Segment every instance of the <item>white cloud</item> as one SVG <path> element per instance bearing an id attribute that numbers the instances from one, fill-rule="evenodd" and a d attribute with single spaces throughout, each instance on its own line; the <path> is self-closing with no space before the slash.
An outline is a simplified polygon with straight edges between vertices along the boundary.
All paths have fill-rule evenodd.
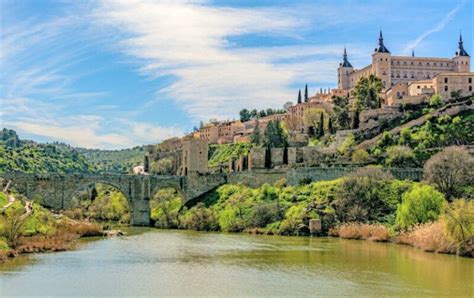
<path id="1" fill-rule="evenodd" d="M 326 83 L 335 81 L 335 71 L 344 45 L 310 46 L 241 47 L 231 42 L 232 37 L 250 34 L 278 36 L 298 36 L 299 32 L 309 25 L 310 18 L 300 18 L 295 10 L 287 8 L 243 8 L 211 7 L 202 2 L 172 1 L 105 1 L 100 5 L 95 14 L 98 24 L 117 29 L 126 36 L 118 44 L 118 49 L 131 56 L 137 58 L 139 71 L 144 75 L 154 78 L 166 75 L 172 75 L 178 79 L 169 86 L 157 91 L 157 98 L 170 97 L 194 119 L 206 120 L 211 117 L 226 118 L 237 115 L 239 109 L 245 107 L 256 108 L 279 107 L 294 96 L 295 91 L 289 86 L 298 81 Z M 329 21 L 328 16 L 334 16 L 334 11 L 325 7 L 313 12 L 313 18 L 317 19 L 319 14 Z M 293 63 L 287 59 L 294 59 Z"/>
<path id="2" fill-rule="evenodd" d="M 439 32 L 445 28 L 447 24 L 451 21 L 460 9 L 465 5 L 466 1 L 465 0 L 460 3 L 453 9 L 446 14 L 440 22 L 439 22 L 433 27 L 429 29 L 424 32 L 414 40 L 408 43 L 405 47 L 403 51 L 405 55 L 409 54 L 412 49 L 414 49 L 420 44 L 428 37 L 434 33 Z"/>

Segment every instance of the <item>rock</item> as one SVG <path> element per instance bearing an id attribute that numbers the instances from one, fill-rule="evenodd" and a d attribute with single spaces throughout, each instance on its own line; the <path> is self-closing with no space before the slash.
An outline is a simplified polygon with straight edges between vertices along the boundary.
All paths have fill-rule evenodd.
<path id="1" fill-rule="evenodd" d="M 108 230 L 103 232 L 105 236 L 110 237 L 115 237 L 124 236 L 125 234 L 125 233 L 119 230 Z"/>

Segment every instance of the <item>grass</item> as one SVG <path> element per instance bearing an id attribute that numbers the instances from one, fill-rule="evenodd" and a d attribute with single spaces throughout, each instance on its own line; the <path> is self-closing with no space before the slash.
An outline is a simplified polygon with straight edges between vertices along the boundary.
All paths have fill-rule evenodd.
<path id="1" fill-rule="evenodd" d="M 378 224 L 351 223 L 346 223 L 331 231 L 331 235 L 339 237 L 345 239 L 368 240 L 380 242 L 387 242 L 390 238 L 389 230 L 386 226 Z"/>
<path id="2" fill-rule="evenodd" d="M 456 253 L 456 246 L 453 242 L 449 240 L 445 233 L 443 224 L 439 221 L 437 221 L 413 226 L 410 230 L 402 233 L 395 238 L 395 243 L 402 244 L 410 245 L 428 252 L 449 253 L 453 254 Z"/>

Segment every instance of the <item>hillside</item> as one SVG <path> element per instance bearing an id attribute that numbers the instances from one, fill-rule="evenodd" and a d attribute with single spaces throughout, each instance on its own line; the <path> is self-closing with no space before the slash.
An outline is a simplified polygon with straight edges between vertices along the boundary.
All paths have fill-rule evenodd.
<path id="1" fill-rule="evenodd" d="M 21 140 L 18 135 L 14 130 L 4 129 L 0 132 L 0 172 L 8 172 L 17 171 L 29 173 L 59 173 L 80 172 L 84 173 L 93 172 L 129 173 L 132 167 L 143 163 L 144 148 L 143 146 L 120 150 L 107 150 L 76 148 L 63 143 L 52 143 L 44 144 L 26 140 Z"/>
<path id="2" fill-rule="evenodd" d="M 102 172 L 127 173 L 131 171 L 131 167 L 143 164 L 144 154 L 144 146 L 138 146 L 133 148 L 128 149 L 116 150 L 104 150 L 94 149 L 76 148 L 76 150 L 86 158 L 90 163 L 94 165 L 97 171 Z"/>
<path id="3" fill-rule="evenodd" d="M 71 147 L 63 146 L 59 146 L 55 144 L 40 144 L 36 142 L 21 140 L 14 130 L 4 129 L 0 133 L 0 172 L 6 172 L 19 171 L 29 173 L 42 173 L 53 172 L 57 173 L 80 172 L 92 172 L 95 170 L 93 165 L 82 155 L 78 151 Z"/>

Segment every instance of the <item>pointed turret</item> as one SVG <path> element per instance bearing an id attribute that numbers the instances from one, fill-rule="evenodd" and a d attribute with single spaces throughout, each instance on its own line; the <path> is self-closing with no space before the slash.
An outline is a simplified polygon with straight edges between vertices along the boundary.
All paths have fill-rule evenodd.
<path id="1" fill-rule="evenodd" d="M 304 101 L 307 102 L 308 102 L 309 97 L 308 92 L 308 86 L 306 83 L 305 87 L 304 96 Z"/>
<path id="2" fill-rule="evenodd" d="M 415 57 L 415 53 L 413 48 L 412 51 L 412 57 Z"/>
<path id="3" fill-rule="evenodd" d="M 379 42 L 378 46 L 375 50 L 375 52 L 384 53 L 390 53 L 390 51 L 384 46 L 383 39 L 383 35 L 381 29 L 380 31 L 379 38 Z"/>
<path id="4" fill-rule="evenodd" d="M 348 60 L 347 56 L 346 47 L 344 47 L 343 62 L 339 65 L 342 67 L 353 67 L 349 61 Z"/>
<path id="5" fill-rule="evenodd" d="M 456 52 L 456 56 L 465 56 L 469 57 L 469 55 L 465 50 L 463 47 L 463 42 L 461 33 L 460 33 L 458 45 L 458 48 Z"/>
<path id="6" fill-rule="evenodd" d="M 297 103 L 299 104 L 302 103 L 301 90 L 299 90 L 298 95 Z"/>

